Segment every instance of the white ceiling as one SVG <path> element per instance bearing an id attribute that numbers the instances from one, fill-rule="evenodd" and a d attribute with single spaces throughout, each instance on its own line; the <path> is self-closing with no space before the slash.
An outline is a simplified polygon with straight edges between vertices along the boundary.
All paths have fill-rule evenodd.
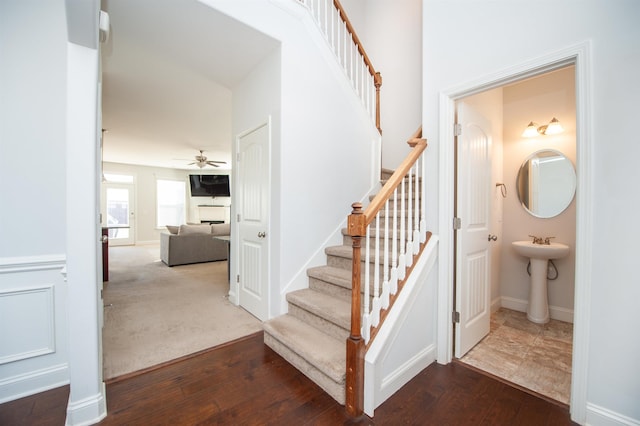
<path id="1" fill-rule="evenodd" d="M 202 149 L 207 159 L 228 162 L 219 169 L 231 168 L 231 111 L 232 89 L 240 81 L 277 46 L 278 42 L 194 0 L 103 0 L 101 9 L 108 13 L 110 20 L 110 35 L 106 43 L 102 43 L 102 127 L 107 130 L 104 135 L 103 161 L 185 169 L 198 169 L 187 165 Z"/>

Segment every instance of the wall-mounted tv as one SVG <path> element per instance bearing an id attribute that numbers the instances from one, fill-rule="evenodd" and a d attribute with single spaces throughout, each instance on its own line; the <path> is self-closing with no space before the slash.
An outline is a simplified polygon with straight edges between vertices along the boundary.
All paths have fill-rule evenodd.
<path id="1" fill-rule="evenodd" d="M 189 179 L 191 192 L 191 196 L 196 197 L 203 197 L 230 196 L 229 181 L 229 175 L 189 175 Z"/>

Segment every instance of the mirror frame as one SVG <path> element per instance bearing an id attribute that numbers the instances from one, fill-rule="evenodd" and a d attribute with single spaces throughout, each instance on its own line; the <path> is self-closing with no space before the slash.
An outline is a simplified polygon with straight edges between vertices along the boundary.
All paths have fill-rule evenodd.
<path id="1" fill-rule="evenodd" d="M 520 204 L 525 211 L 535 217 L 544 219 L 556 217 L 566 210 L 572 203 L 575 197 L 577 182 L 575 167 L 572 161 L 560 151 L 552 149 L 542 149 L 532 153 L 524 160 L 519 169 L 516 178 L 516 190 Z M 571 195 L 566 202 L 554 210 L 553 214 L 543 215 L 538 212 L 534 212 L 523 199 L 521 188 L 524 183 L 523 180 L 525 179 L 523 170 L 528 170 L 528 165 L 531 160 L 539 157 L 540 153 L 552 153 L 562 157 L 567 161 L 570 166 L 570 170 L 571 186 L 567 191 L 571 190 Z M 570 172 L 568 168 L 566 172 Z"/>

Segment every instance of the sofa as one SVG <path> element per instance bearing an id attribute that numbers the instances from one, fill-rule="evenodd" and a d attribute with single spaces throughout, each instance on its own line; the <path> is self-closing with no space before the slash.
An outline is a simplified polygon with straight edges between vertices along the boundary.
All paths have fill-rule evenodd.
<path id="1" fill-rule="evenodd" d="M 213 238 L 216 236 L 230 236 L 230 224 L 186 224 L 178 226 L 167 226 L 167 230 L 160 233 L 160 255 L 161 259 L 166 265 L 171 266 L 205 262 L 227 260 L 228 252 L 228 242 Z"/>

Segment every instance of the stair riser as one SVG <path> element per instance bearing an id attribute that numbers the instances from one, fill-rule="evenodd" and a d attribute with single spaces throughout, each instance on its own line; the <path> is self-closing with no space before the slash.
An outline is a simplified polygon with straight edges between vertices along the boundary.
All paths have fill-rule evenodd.
<path id="1" fill-rule="evenodd" d="M 345 386 L 344 379 L 341 383 L 336 382 L 309 363 L 305 359 L 300 356 L 293 350 L 281 342 L 270 334 L 265 331 L 264 338 L 264 343 L 295 367 L 311 380 L 320 386 L 326 392 L 340 404 L 345 405 Z"/>
<path id="2" fill-rule="evenodd" d="M 352 259 L 337 256 L 327 255 L 327 265 L 348 270 L 352 270 Z M 369 270 L 372 278 L 375 271 L 375 266 L 373 263 L 369 263 Z M 379 275 L 382 280 L 383 274 L 383 269 L 380 265 L 379 270 Z M 361 269 L 364 273 L 364 269 L 366 264 L 363 260 L 361 263 Z"/>
<path id="3" fill-rule="evenodd" d="M 404 228 L 406 236 L 408 232 L 409 225 L 411 225 L 412 232 L 416 230 L 415 218 L 412 218 L 410 224 L 408 220 L 409 219 L 405 219 Z M 382 217 L 378 226 L 379 226 L 380 235 L 384 235 L 387 229 L 386 220 Z M 388 230 L 391 239 L 393 235 L 393 230 L 394 224 L 393 219 L 389 219 Z M 402 226 L 401 222 L 399 219 L 396 224 L 396 228 L 398 235 L 398 239 Z M 375 220 L 371 226 L 370 230 L 370 234 L 374 235 L 376 227 L 375 226 Z"/>
<path id="4" fill-rule="evenodd" d="M 352 236 L 343 236 L 343 245 L 347 246 L 352 247 Z M 376 238 L 369 238 L 369 246 L 371 249 L 375 249 L 376 242 Z M 392 234 L 390 230 L 390 237 L 388 240 L 388 247 L 391 252 L 393 241 Z M 384 239 L 380 239 L 379 246 L 381 250 L 384 250 Z M 365 247 L 365 237 L 361 241 L 361 246 L 363 250 Z M 400 244 L 400 232 L 399 231 L 397 235 L 398 247 Z M 406 235 L 405 238 L 406 241 Z"/>
<path id="5" fill-rule="evenodd" d="M 340 286 L 329 282 L 314 278 L 310 277 L 309 280 L 309 286 L 310 288 L 323 293 L 328 294 L 340 299 L 347 300 L 351 300 L 351 289 Z M 373 284 L 370 285 L 370 295 L 374 294 L 373 293 Z M 370 296 L 370 303 L 373 299 L 373 296 Z M 361 290 L 362 295 L 364 292 L 364 287 Z"/>
<path id="6" fill-rule="evenodd" d="M 288 313 L 300 320 L 314 327 L 339 340 L 345 340 L 349 337 L 350 331 L 325 319 L 294 304 L 290 303 L 288 305 Z"/>
<path id="7" fill-rule="evenodd" d="M 400 207 L 401 201 L 403 198 L 400 190 L 399 189 L 397 196 L 397 197 L 392 194 L 390 198 L 389 197 L 390 203 L 390 207 L 393 203 L 393 200 L 397 198 L 398 202 L 398 208 Z M 407 190 L 406 192 L 405 190 L 405 195 L 404 199 L 406 200 L 410 198 L 412 199 L 412 204 L 414 204 L 416 198 L 414 193 L 415 189 L 414 189 L 410 195 Z M 373 200 L 375 197 L 375 195 L 370 195 L 369 197 L 369 201 Z M 421 200 L 421 192 L 418 196 L 418 200 Z"/>
<path id="8" fill-rule="evenodd" d="M 409 182 L 409 178 L 408 180 L 406 176 L 403 181 L 405 188 L 408 188 Z M 415 188 L 416 181 L 415 177 L 412 177 L 411 182 L 412 188 Z M 387 183 L 389 179 L 382 179 L 380 183 L 383 186 Z M 418 185 L 421 186 L 422 184 L 422 179 L 418 179 Z M 400 187 L 399 188 L 403 185 L 402 184 L 398 186 Z"/>
<path id="9" fill-rule="evenodd" d="M 332 283 L 319 279 L 313 277 L 309 277 L 309 288 L 344 300 L 349 300 L 351 297 L 351 289 Z"/>

